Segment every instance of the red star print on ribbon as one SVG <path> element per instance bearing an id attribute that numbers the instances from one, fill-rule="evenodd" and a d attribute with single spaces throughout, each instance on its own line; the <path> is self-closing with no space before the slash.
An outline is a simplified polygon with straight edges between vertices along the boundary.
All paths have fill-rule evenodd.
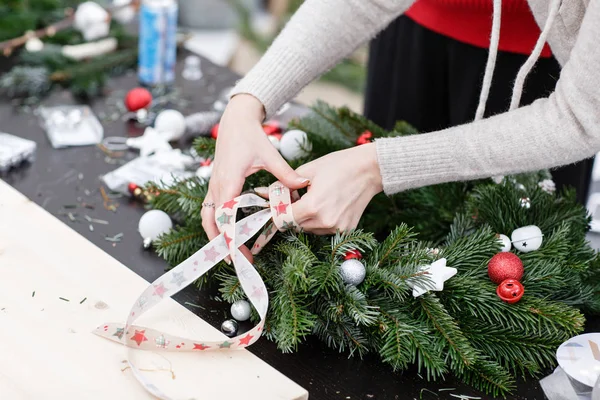
<path id="1" fill-rule="evenodd" d="M 229 245 L 232 240 L 232 238 L 231 238 L 226 234 L 228 233 L 224 233 L 223 237 L 224 237 L 226 244 L 227 247 L 229 247 Z"/>
<path id="2" fill-rule="evenodd" d="M 211 347 L 209 346 L 205 346 L 205 345 L 201 343 L 201 344 L 194 343 L 194 347 L 193 350 L 205 350 L 209 348 Z"/>
<path id="3" fill-rule="evenodd" d="M 131 341 L 132 340 L 136 342 L 138 346 L 140 346 L 142 342 L 148 341 L 148 339 L 145 335 L 145 330 L 139 330 L 141 331 L 135 330 L 135 332 L 134 336 L 131 337 Z"/>
<path id="4" fill-rule="evenodd" d="M 242 345 L 249 345 L 251 340 L 254 336 L 247 334 L 246 336 L 239 340 L 241 346 Z"/>
<path id="5" fill-rule="evenodd" d="M 164 294 L 167 290 L 164 286 L 165 285 L 161 282 L 159 285 L 155 285 L 153 294 L 162 298 Z"/>
<path id="6" fill-rule="evenodd" d="M 278 216 L 282 215 L 283 214 L 287 214 L 287 208 L 289 205 L 290 204 L 286 204 L 281 201 L 280 202 L 280 203 L 274 207 L 276 211 Z"/>
<path id="7" fill-rule="evenodd" d="M 238 202 L 233 199 L 223 204 L 222 208 L 224 209 L 229 208 L 229 209 L 233 209 L 233 208 Z"/>

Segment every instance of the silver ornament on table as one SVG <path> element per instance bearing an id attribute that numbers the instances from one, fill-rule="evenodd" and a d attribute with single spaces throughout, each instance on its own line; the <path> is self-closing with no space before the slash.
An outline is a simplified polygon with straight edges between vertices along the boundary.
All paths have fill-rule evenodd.
<path id="1" fill-rule="evenodd" d="M 359 260 L 355 259 L 350 259 L 343 262 L 340 267 L 340 273 L 342 278 L 345 283 L 356 286 L 363 282 L 366 275 L 366 269 L 364 265 Z"/>
<path id="2" fill-rule="evenodd" d="M 213 126 L 219 122 L 223 112 L 217 111 L 204 111 L 192 114 L 185 117 L 185 122 L 187 131 L 192 134 L 206 136 L 210 136 L 210 133 Z"/>
<path id="3" fill-rule="evenodd" d="M 231 305 L 230 311 L 233 318 L 238 321 L 245 321 L 249 319 L 251 314 L 251 307 L 250 303 L 245 300 L 238 300 Z"/>
<path id="4" fill-rule="evenodd" d="M 531 201 L 529 197 L 522 197 L 520 200 L 520 206 L 524 208 L 529 209 L 531 206 Z"/>
<path id="5" fill-rule="evenodd" d="M 221 331 L 226 335 L 229 337 L 233 337 L 236 336 L 238 329 L 238 324 L 235 320 L 231 319 L 224 321 L 221 326 Z"/>

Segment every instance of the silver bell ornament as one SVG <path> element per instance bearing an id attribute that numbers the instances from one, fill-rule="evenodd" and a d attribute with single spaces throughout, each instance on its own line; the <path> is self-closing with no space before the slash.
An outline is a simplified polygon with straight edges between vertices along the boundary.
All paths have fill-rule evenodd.
<path id="1" fill-rule="evenodd" d="M 238 324 L 235 320 L 229 319 L 231 320 L 226 320 L 222 323 L 221 327 L 221 331 L 226 335 L 229 337 L 233 337 L 236 336 L 238 329 Z"/>
<path id="2" fill-rule="evenodd" d="M 366 275 L 366 269 L 364 265 L 359 260 L 355 259 L 350 259 L 343 262 L 340 267 L 340 273 L 342 278 L 345 283 L 356 286 L 363 282 Z"/>
<path id="3" fill-rule="evenodd" d="M 245 300 L 238 300 L 231 305 L 230 311 L 233 318 L 238 321 L 245 321 L 249 319 L 251 314 L 251 306 L 249 302 Z"/>
<path id="4" fill-rule="evenodd" d="M 513 231 L 511 235 L 512 244 L 513 244 L 515 248 L 524 253 L 534 251 L 540 248 L 542 244 L 543 240 L 543 234 L 539 227 L 533 225 L 522 227 Z"/>
<path id="5" fill-rule="evenodd" d="M 503 234 L 498 234 L 496 235 L 498 242 L 500 242 L 502 246 L 501 248 L 501 252 L 506 252 L 510 251 L 512 247 L 511 243 L 511 239 L 507 236 Z"/>

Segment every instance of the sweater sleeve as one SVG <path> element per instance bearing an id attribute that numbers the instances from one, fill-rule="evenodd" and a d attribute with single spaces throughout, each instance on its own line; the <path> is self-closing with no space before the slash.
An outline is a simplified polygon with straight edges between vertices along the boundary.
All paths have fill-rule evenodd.
<path id="1" fill-rule="evenodd" d="M 339 62 L 343 57 L 348 55 L 364 42 L 371 38 L 410 6 L 415 0 L 305 0 L 262 58 L 236 86 L 229 95 L 248 93 L 259 99 L 265 108 L 267 118 L 273 115 L 284 103 L 292 98 L 306 85 Z"/>
<path id="2" fill-rule="evenodd" d="M 540 99 L 528 106 L 476 122 L 436 132 L 406 137 L 380 139 L 376 141 L 377 152 L 385 193 L 391 194 L 408 189 L 451 181 L 476 179 L 555 167 L 572 163 L 592 156 L 600 150 L 600 49 L 597 44 L 600 38 L 600 0 L 590 0 L 578 37 L 569 59 L 562 70 L 555 92 L 547 98 Z"/>

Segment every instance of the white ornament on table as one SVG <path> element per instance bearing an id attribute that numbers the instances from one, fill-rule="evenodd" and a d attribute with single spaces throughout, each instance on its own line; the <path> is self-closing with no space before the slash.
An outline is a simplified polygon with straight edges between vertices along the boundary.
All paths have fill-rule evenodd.
<path id="1" fill-rule="evenodd" d="M 512 244 L 520 251 L 525 253 L 537 250 L 541 247 L 543 240 L 543 234 L 539 227 L 533 225 L 522 227 L 513 231 L 511 235 Z"/>
<path id="2" fill-rule="evenodd" d="M 429 282 L 424 282 L 421 284 L 417 284 L 417 279 L 408 279 L 407 283 L 413 290 L 413 296 L 416 298 L 426 293 L 431 290 L 436 291 L 442 291 L 444 288 L 444 282 L 456 275 L 458 269 L 450 267 L 446 267 L 446 259 L 442 258 L 434 262 L 430 265 L 424 266 L 420 268 L 420 272 L 428 274 Z"/>
<path id="3" fill-rule="evenodd" d="M 151 156 L 152 160 L 165 169 L 169 170 L 173 170 L 182 171 L 197 163 L 192 156 L 182 153 L 181 149 L 170 149 L 172 150 L 159 151 L 155 153 Z"/>
<path id="4" fill-rule="evenodd" d="M 91 1 L 80 3 L 75 13 L 73 26 L 81 32 L 85 40 L 88 41 L 99 39 L 108 35 L 110 27 L 110 14 L 103 7 L 96 3 Z"/>
<path id="5" fill-rule="evenodd" d="M 160 210 L 149 210 L 140 219 L 138 226 L 138 230 L 143 239 L 144 248 L 148 248 L 151 244 L 154 241 L 161 235 L 169 232 L 172 227 L 172 222 L 168 214 Z"/>
<path id="6" fill-rule="evenodd" d="M 249 302 L 245 300 L 238 300 L 231 305 L 230 311 L 233 318 L 238 321 L 245 321 L 249 319 L 251 315 L 251 306 Z"/>
<path id="7" fill-rule="evenodd" d="M 213 168 L 213 164 L 212 163 L 210 164 L 205 166 L 201 166 L 197 169 L 196 174 L 197 177 L 204 180 L 205 182 L 209 182 L 212 172 Z"/>
<path id="8" fill-rule="evenodd" d="M 168 141 L 178 140 L 184 135 L 186 128 L 186 120 L 182 113 L 176 110 L 169 109 L 160 112 L 157 116 L 154 123 L 154 129 Z"/>
<path id="9" fill-rule="evenodd" d="M 25 49 L 29 52 L 38 52 L 44 49 L 44 44 L 40 39 L 36 37 L 31 37 L 33 38 L 28 39 L 25 44 Z"/>
<path id="10" fill-rule="evenodd" d="M 307 155 L 306 152 L 311 150 L 311 145 L 308 141 L 307 135 L 304 131 L 298 130 L 291 130 L 282 135 L 280 142 L 280 152 L 286 160 L 291 161 L 298 159 Z"/>
<path id="11" fill-rule="evenodd" d="M 37 146 L 36 142 L 27 139 L 0 132 L 0 172 L 6 171 L 24 161 L 32 162 L 34 159 Z"/>
<path id="12" fill-rule="evenodd" d="M 134 138 L 130 138 L 126 140 L 126 145 L 132 148 L 140 149 L 140 155 L 143 157 L 147 156 L 158 151 L 168 150 L 172 150 L 172 148 L 168 141 L 153 128 L 151 127 L 147 127 L 144 132 L 142 136 Z"/>
<path id="13" fill-rule="evenodd" d="M 344 283 L 356 286 L 363 282 L 366 275 L 366 269 L 364 265 L 359 260 L 355 259 L 348 259 L 343 262 L 340 267 L 340 273 Z"/>
<path id="14" fill-rule="evenodd" d="M 509 237 L 503 234 L 498 234 L 497 237 L 498 241 L 502 244 L 501 251 L 502 252 L 506 252 L 510 251 L 512 247 L 511 240 Z"/>
<path id="15" fill-rule="evenodd" d="M 127 4 L 131 4 L 131 0 L 113 0 L 112 5 L 116 9 L 112 11 L 112 16 L 120 23 L 124 25 L 130 23 L 134 19 L 136 12 L 134 6 L 126 6 Z"/>
<path id="16" fill-rule="evenodd" d="M 280 140 L 277 136 L 273 135 L 269 135 L 268 138 L 272 145 L 278 150 L 280 150 L 280 145 L 281 141 Z"/>
<path id="17" fill-rule="evenodd" d="M 538 186 L 545 192 L 551 194 L 555 192 L 556 191 L 556 187 L 555 182 L 551 179 L 545 179 L 538 183 Z"/>
<path id="18" fill-rule="evenodd" d="M 201 68 L 201 60 L 198 56 L 190 55 L 185 58 L 184 63 L 184 68 L 182 72 L 182 77 L 187 80 L 193 81 L 200 80 L 203 76 Z"/>

